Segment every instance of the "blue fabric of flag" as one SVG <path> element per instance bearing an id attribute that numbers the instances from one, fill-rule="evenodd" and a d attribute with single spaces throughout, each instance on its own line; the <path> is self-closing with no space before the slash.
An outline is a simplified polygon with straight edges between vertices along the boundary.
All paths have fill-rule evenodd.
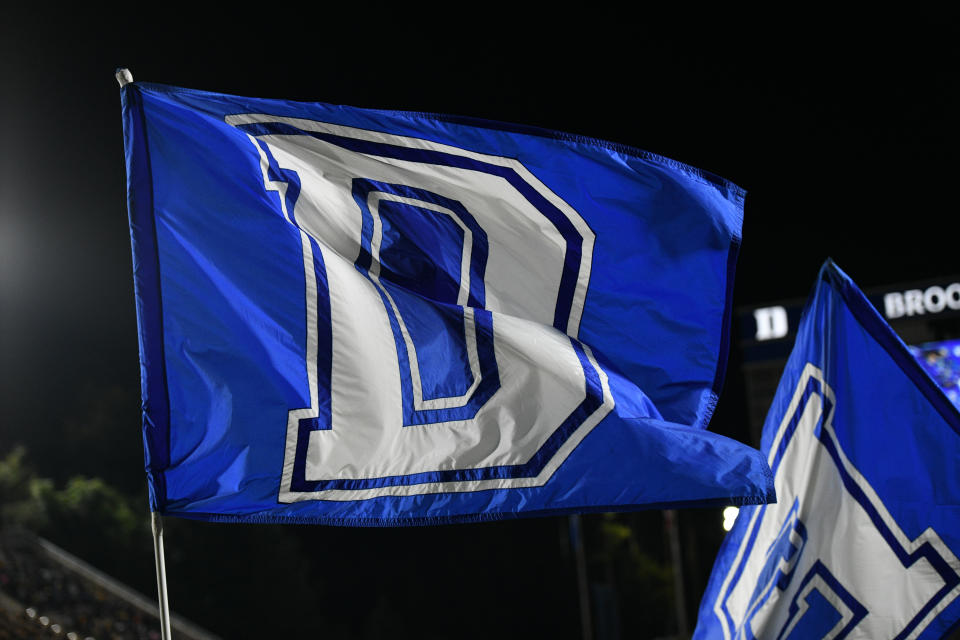
<path id="1" fill-rule="evenodd" d="M 792 639 L 845 638 L 900 639 L 945 637 L 960 621 L 960 482 L 955 465 L 960 456 L 960 414 L 856 286 L 832 261 L 826 262 L 804 311 L 797 337 L 764 426 L 761 445 L 775 476 L 778 503 L 742 508 L 719 553 L 701 605 L 695 639 L 763 638 Z"/>
<path id="2" fill-rule="evenodd" d="M 760 503 L 773 498 L 769 469 L 757 451 L 706 430 L 724 376 L 734 269 L 740 243 L 744 192 L 724 179 L 640 150 L 555 132 L 457 117 L 241 97 L 134 82 L 121 89 L 142 378 L 143 428 L 151 507 L 164 514 L 207 520 L 297 522 L 366 526 L 443 523 L 571 512 L 727 503 Z"/>

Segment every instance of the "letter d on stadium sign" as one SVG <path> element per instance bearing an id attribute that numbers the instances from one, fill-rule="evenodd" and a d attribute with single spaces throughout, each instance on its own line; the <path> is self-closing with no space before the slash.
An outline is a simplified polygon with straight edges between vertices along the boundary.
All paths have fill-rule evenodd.
<path id="1" fill-rule="evenodd" d="M 785 307 L 780 306 L 775 306 L 771 307 L 759 308 L 753 311 L 756 327 L 755 339 L 761 341 L 781 338 L 787 335 L 789 330 L 788 317 Z"/>
<path id="2" fill-rule="evenodd" d="M 299 233 L 304 270 L 307 337 L 304 361 L 310 405 L 290 410 L 280 501 L 339 500 L 542 485 L 583 438 L 614 406 L 607 379 L 588 348 L 576 340 L 589 281 L 594 234 L 574 209 L 548 189 L 516 160 L 477 153 L 429 141 L 308 120 L 257 115 L 227 116 L 227 123 L 245 132 L 257 149 L 265 189 L 275 194 L 278 210 Z"/>

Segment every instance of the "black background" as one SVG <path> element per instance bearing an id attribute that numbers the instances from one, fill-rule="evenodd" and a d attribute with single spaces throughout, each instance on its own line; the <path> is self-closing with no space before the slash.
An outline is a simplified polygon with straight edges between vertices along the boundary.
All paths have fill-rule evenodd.
<path id="1" fill-rule="evenodd" d="M 128 232 L 120 107 L 114 68 L 128 66 L 136 79 L 235 94 L 464 115 L 540 126 L 632 145 L 714 172 L 748 189 L 743 242 L 735 288 L 736 306 L 806 295 L 822 262 L 830 255 L 862 288 L 957 273 L 957 33 L 940 16 L 841 18 L 832 14 L 708 15 L 656 20 L 635 8 L 634 13 L 580 11 L 519 19 L 516 7 L 461 6 L 430 14 L 357 6 L 335 13 L 283 5 L 255 7 L 162 15 L 154 8 L 113 15 L 7 12 L 0 23 L 0 450 L 25 443 L 34 468 L 60 482 L 73 475 L 99 476 L 146 503 L 139 429 L 139 374 Z M 254 526 L 172 522 L 168 535 L 172 607 L 224 637 L 327 635 L 331 637 L 463 637 L 578 636 L 576 585 L 563 517 L 492 524 L 381 530 Z M 673 631 L 672 610 L 649 606 L 666 598 L 618 575 L 618 556 L 601 553 L 610 519 L 585 517 L 593 582 L 614 584 L 622 635 L 649 638 Z M 680 514 L 690 624 L 722 534 L 718 509 Z M 712 429 L 748 442 L 740 356 L 735 347 Z M 660 513 L 619 516 L 633 544 L 655 563 L 666 562 Z M 103 549 L 103 567 L 152 595 L 151 558 L 121 558 Z"/>

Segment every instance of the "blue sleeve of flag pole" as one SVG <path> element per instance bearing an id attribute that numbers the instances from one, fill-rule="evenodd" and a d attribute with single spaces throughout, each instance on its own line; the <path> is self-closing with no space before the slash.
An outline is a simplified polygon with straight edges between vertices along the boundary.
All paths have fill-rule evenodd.
<path id="1" fill-rule="evenodd" d="M 960 449 L 960 415 L 846 274 L 828 260 L 806 307 L 797 338 L 764 426 L 762 448 L 775 475 L 778 504 L 743 508 L 719 552 L 700 610 L 695 638 L 771 637 L 796 638 L 846 637 L 941 638 L 960 622 L 960 561 L 960 488 L 954 468 Z"/>
<path id="2" fill-rule="evenodd" d="M 160 277 L 153 206 L 153 189 L 140 93 L 121 90 L 125 150 L 129 221 L 131 236 L 141 375 L 142 423 L 149 496 L 151 511 L 158 511 L 165 496 L 163 469 L 169 467 L 168 432 L 170 422 L 163 347 L 162 318 L 162 302 L 160 298 Z"/>
<path id="3" fill-rule="evenodd" d="M 583 510 L 764 501 L 771 498 L 768 469 L 756 451 L 705 431 L 724 375 L 733 275 L 740 236 L 744 192 L 725 180 L 652 154 L 575 136 L 450 117 L 238 97 L 134 83 L 123 89 L 129 196 L 143 381 L 145 443 L 152 504 L 165 513 L 207 519 L 383 524 L 440 522 Z"/>

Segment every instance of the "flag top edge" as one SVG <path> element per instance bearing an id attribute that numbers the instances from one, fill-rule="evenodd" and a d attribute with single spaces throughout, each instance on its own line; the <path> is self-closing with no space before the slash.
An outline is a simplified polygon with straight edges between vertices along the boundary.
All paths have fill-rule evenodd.
<path id="1" fill-rule="evenodd" d="M 817 281 L 818 285 L 823 282 L 830 284 L 841 297 L 856 320 L 877 342 L 937 411 L 944 421 L 960 436 L 960 409 L 954 406 L 930 376 L 917 361 L 906 344 L 885 320 L 848 275 L 829 257 L 822 266 Z M 814 298 L 812 294 L 803 312 L 803 323 Z"/>
<path id="2" fill-rule="evenodd" d="M 534 136 L 563 142 L 588 145 L 642 160 L 656 163 L 686 173 L 703 181 L 716 188 L 726 192 L 729 199 L 742 211 L 747 190 L 734 182 L 717 174 L 674 159 L 629 145 L 593 137 L 536 126 L 468 116 L 417 111 L 381 109 L 312 101 L 272 98 L 251 98 L 260 100 L 276 100 L 301 105 L 320 105 L 332 107 L 344 107 L 370 114 L 417 118 L 517 134 Z M 142 89 L 168 94 L 186 94 L 216 98 L 247 99 L 252 97 L 148 82 L 132 82 L 122 88 L 123 91 L 132 86 Z"/>

